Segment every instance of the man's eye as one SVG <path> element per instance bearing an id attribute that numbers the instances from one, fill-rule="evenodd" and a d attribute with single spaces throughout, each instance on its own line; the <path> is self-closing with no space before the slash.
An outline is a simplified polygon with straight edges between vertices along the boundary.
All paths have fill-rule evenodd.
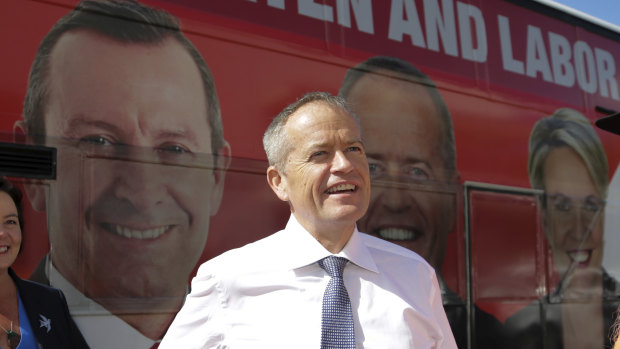
<path id="1" fill-rule="evenodd" d="M 418 167 L 411 167 L 407 169 L 406 169 L 405 173 L 406 175 L 415 179 L 419 179 L 424 180 L 431 178 L 430 177 L 426 171 Z"/>
<path id="2" fill-rule="evenodd" d="M 180 145 L 174 144 L 172 145 L 168 145 L 162 146 L 158 148 L 158 151 L 173 154 L 182 154 L 190 152 L 189 149 L 186 148 Z"/>
<path id="3" fill-rule="evenodd" d="M 361 152 L 362 150 L 362 148 L 358 146 L 352 146 L 348 148 L 347 147 L 347 151 L 352 152 Z"/>
<path id="4" fill-rule="evenodd" d="M 328 153 L 325 151 L 316 151 L 311 154 L 311 158 L 313 158 L 320 157 Z"/>
<path id="5" fill-rule="evenodd" d="M 96 135 L 92 136 L 89 136 L 83 137 L 79 140 L 81 144 L 82 143 L 101 146 L 108 146 L 113 144 L 113 142 L 106 138 L 102 136 Z"/>
<path id="6" fill-rule="evenodd" d="M 369 165 L 369 171 L 371 176 L 377 176 L 382 174 L 383 172 L 383 167 L 379 164 L 370 162 Z"/>

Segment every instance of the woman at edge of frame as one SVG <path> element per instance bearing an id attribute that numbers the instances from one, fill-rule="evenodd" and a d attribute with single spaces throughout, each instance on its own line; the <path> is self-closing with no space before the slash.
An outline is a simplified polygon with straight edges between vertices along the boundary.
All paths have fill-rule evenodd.
<path id="1" fill-rule="evenodd" d="M 89 348 L 71 316 L 63 293 L 58 289 L 21 279 L 11 268 L 23 248 L 23 227 L 22 194 L 21 190 L 4 177 L 0 177 L 0 334 L 0 348 L 5 349 L 39 349 L 54 349 L 58 348 L 75 349 Z"/>

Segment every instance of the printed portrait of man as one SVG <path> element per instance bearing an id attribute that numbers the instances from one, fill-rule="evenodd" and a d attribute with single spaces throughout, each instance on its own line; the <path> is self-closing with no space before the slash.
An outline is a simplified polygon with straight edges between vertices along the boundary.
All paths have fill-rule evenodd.
<path id="1" fill-rule="evenodd" d="M 92 348 L 148 348 L 161 339 L 187 295 L 189 277 L 200 258 L 208 236 L 210 219 L 218 210 L 222 198 L 225 172 L 229 162 L 230 148 L 223 135 L 219 103 L 212 74 L 200 53 L 180 30 L 178 20 L 169 13 L 131 1 L 83 1 L 53 27 L 41 43 L 32 66 L 24 106 L 24 119 L 15 124 L 15 132 L 24 134 L 29 142 L 58 147 L 57 178 L 48 185 L 30 185 L 25 189 L 34 209 L 46 212 L 51 250 L 32 275 L 33 280 L 61 288 L 66 295 L 73 317 Z"/>
<path id="2" fill-rule="evenodd" d="M 396 57 L 384 56 L 374 56 L 348 70 L 338 94 L 348 101 L 361 122 L 363 139 L 369 162 L 372 185 L 369 209 L 358 224 L 360 230 L 405 247 L 417 253 L 435 268 L 441 285 L 444 307 L 458 346 L 466 347 L 467 333 L 465 301 L 447 286 L 441 274 L 449 234 L 454 230 L 457 214 L 457 200 L 456 193 L 459 181 L 459 173 L 456 166 L 456 149 L 452 118 L 445 103 L 434 82 L 424 73 L 410 63 Z M 500 324 L 494 317 L 476 308 L 477 323 L 490 332 L 499 332 Z"/>
<path id="3" fill-rule="evenodd" d="M 409 63 L 393 57 L 372 57 L 348 71 L 339 93 L 346 98 L 362 121 L 363 134 L 372 176 L 377 185 L 373 186 L 369 211 L 359 222 L 360 230 L 377 236 L 413 250 L 423 257 L 437 270 L 441 270 L 445 254 L 447 237 L 454 227 L 456 219 L 456 202 L 454 194 L 449 192 L 450 186 L 458 183 L 458 172 L 456 168 L 456 150 L 451 118 L 445 103 L 430 78 Z"/>

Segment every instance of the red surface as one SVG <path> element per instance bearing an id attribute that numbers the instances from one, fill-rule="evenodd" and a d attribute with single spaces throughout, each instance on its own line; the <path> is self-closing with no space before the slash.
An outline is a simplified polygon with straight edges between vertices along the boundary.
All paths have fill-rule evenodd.
<path id="1" fill-rule="evenodd" d="M 552 32 L 560 34 L 572 42 L 583 40 L 591 47 L 600 47 L 612 53 L 620 70 L 620 44 L 556 19 L 551 19 L 505 1 L 472 1 L 484 14 L 489 51 L 486 63 L 475 63 L 412 45 L 408 37 L 402 43 L 387 40 L 386 21 L 390 14 L 383 1 L 373 1 L 376 33 L 371 35 L 332 24 L 326 25 L 298 14 L 294 5 L 284 11 L 266 8 L 266 0 L 173 1 L 144 1 L 165 8 L 178 16 L 187 35 L 203 54 L 214 75 L 222 108 L 225 134 L 235 158 L 226 180 L 226 190 L 222 207 L 213 221 L 203 258 L 208 259 L 231 248 L 240 246 L 283 228 L 289 209 L 271 193 L 262 174 L 264 155 L 261 143 L 262 133 L 271 119 L 287 104 L 309 90 L 323 90 L 336 93 L 348 67 L 376 54 L 394 55 L 409 60 L 425 72 L 438 84 L 453 117 L 457 148 L 457 164 L 462 182 L 473 181 L 521 187 L 529 187 L 526 170 L 528 134 L 535 121 L 561 107 L 571 107 L 581 111 L 592 120 L 602 116 L 594 112 L 595 105 L 620 110 L 620 101 L 581 91 L 578 87 L 567 88 L 543 81 L 541 76 L 533 78 L 513 74 L 502 69 L 496 16 L 503 15 L 510 19 L 515 58 L 523 59 L 526 44 L 524 34 L 528 25 L 535 25 L 545 33 Z M 484 198 L 474 202 L 474 260 L 475 294 L 483 304 L 502 298 L 533 297 L 532 288 L 539 285 L 539 274 L 530 274 L 538 262 L 535 253 L 540 247 L 540 240 L 535 238 L 536 226 L 531 206 L 521 201 L 496 203 L 495 199 Z M 0 131 L 10 135 L 14 122 L 20 118 L 29 68 L 40 40 L 54 23 L 78 1 L 68 0 L 46 1 L 4 0 L 2 6 L 0 29 L 0 43 L 4 48 L 0 66 Z M 26 248 L 15 265 L 20 274 L 28 275 L 48 249 L 45 216 L 28 208 L 25 215 L 28 222 Z M 458 230 L 450 237 L 444 271 L 448 284 L 464 296 L 463 218 L 460 214 Z M 606 149 L 611 169 L 615 169 L 620 159 L 620 139 L 599 131 Z M 423 1 L 417 1 L 420 17 Z M 506 274 L 517 276 L 507 281 Z"/>

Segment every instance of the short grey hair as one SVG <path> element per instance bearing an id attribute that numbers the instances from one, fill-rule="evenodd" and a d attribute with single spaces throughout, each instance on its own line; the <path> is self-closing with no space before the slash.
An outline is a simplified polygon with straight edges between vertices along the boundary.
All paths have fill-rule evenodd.
<path id="1" fill-rule="evenodd" d="M 438 112 L 440 124 L 440 131 L 443 137 L 440 150 L 445 168 L 449 176 L 453 175 L 456 171 L 456 146 L 452 119 L 446 104 L 432 79 L 412 64 L 399 58 L 388 56 L 374 56 L 358 64 L 347 71 L 338 95 L 346 99 L 357 82 L 367 74 L 374 74 L 419 84 L 426 88 Z M 385 71 L 398 74 L 396 76 L 383 73 L 381 71 Z"/>
<path id="2" fill-rule="evenodd" d="M 568 147 L 576 152 L 583 160 L 592 178 L 600 198 L 606 198 L 609 181 L 608 174 L 608 163 L 605 151 L 599 138 L 589 121 L 584 115 L 574 109 L 566 108 L 560 108 L 550 116 L 543 118 L 536 123 L 530 134 L 529 145 L 528 173 L 532 188 L 545 190 L 544 179 L 544 164 L 547 157 L 552 150 L 563 147 Z"/>
<path id="3" fill-rule="evenodd" d="M 134 0 L 82 0 L 74 9 L 59 20 L 43 39 L 36 53 L 30 73 L 23 114 L 28 135 L 38 144 L 44 144 L 46 135 L 44 116 L 49 97 L 50 83 L 50 61 L 53 49 L 64 34 L 80 30 L 89 31 L 106 37 L 122 44 L 158 46 L 170 38 L 177 40 L 190 55 L 199 70 L 203 84 L 208 110 L 205 117 L 211 128 L 211 145 L 214 153 L 225 144 L 219 101 L 213 76 L 204 59 L 192 42 L 181 32 L 178 18 L 166 11 L 144 5 Z"/>
<path id="4" fill-rule="evenodd" d="M 279 171 L 286 174 L 286 161 L 290 152 L 294 149 L 295 145 L 288 141 L 287 136 L 284 130 L 287 123 L 291 115 L 305 105 L 312 103 L 324 103 L 333 108 L 345 111 L 354 119 L 358 126 L 360 126 L 360 122 L 357 116 L 352 112 L 343 98 L 331 94 L 327 92 L 316 91 L 307 93 L 285 108 L 273 119 L 264 134 L 263 139 L 263 144 L 267 157 L 270 166 L 274 166 Z"/>

